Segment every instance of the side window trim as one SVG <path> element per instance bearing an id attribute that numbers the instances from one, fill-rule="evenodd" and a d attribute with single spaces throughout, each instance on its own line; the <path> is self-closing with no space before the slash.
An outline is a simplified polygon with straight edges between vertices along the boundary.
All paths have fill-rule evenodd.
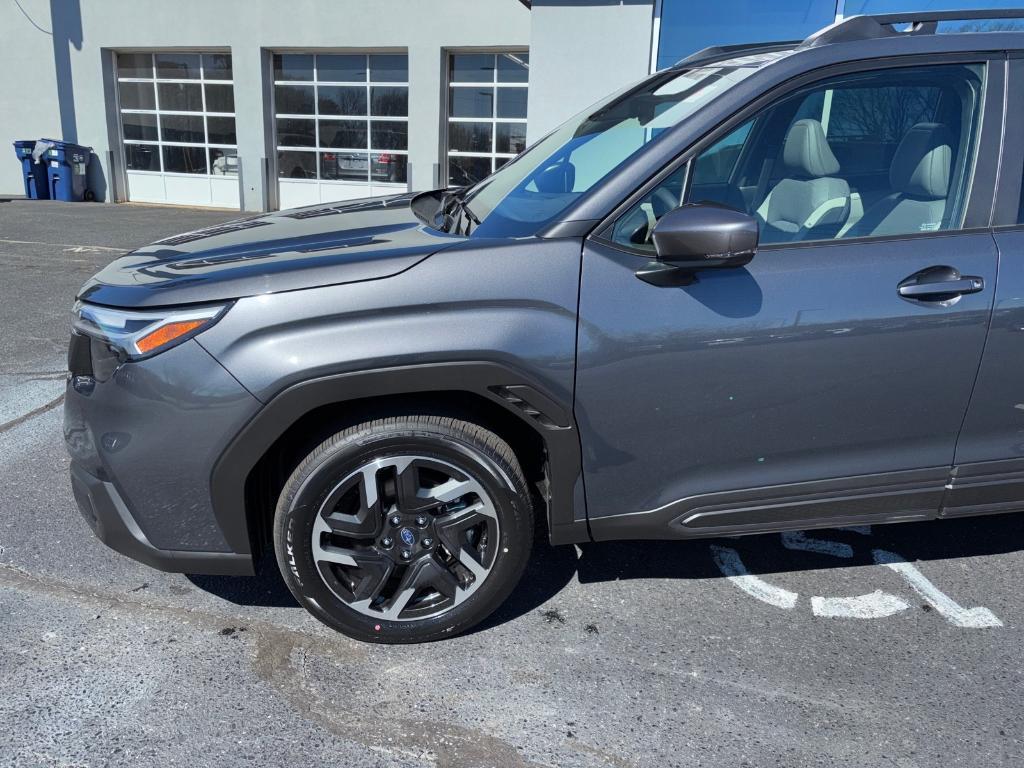
<path id="1" fill-rule="evenodd" d="M 1024 228 L 1024 135 L 1008 123 L 1009 116 L 1024 114 L 1024 52 L 1009 52 L 1006 61 L 1006 103 L 1003 119 L 1003 151 L 1000 163 L 992 212 L 993 227 L 1002 228 Z"/>
<path id="2" fill-rule="evenodd" d="M 965 187 L 962 223 L 958 229 L 908 234 L 898 234 L 774 244 L 763 244 L 760 248 L 804 247 L 870 241 L 902 240 L 911 237 L 945 236 L 988 229 L 992 226 L 991 214 L 995 206 L 993 185 L 973 184 L 981 168 L 994 179 L 1002 153 L 1003 103 L 1008 84 L 1003 64 L 1007 59 L 1007 52 L 978 51 L 926 55 L 917 54 L 867 61 L 842 62 L 823 69 L 807 72 L 778 85 L 747 104 L 719 126 L 681 151 L 678 157 L 639 187 L 603 218 L 591 232 L 589 237 L 609 247 L 646 258 L 652 257 L 649 251 L 631 248 L 613 240 L 611 236 L 616 221 L 672 174 L 686 165 L 687 196 L 693 176 L 692 162 L 704 151 L 770 106 L 814 84 L 844 75 L 913 67 L 948 64 L 974 64 L 984 67 L 973 169 Z"/>

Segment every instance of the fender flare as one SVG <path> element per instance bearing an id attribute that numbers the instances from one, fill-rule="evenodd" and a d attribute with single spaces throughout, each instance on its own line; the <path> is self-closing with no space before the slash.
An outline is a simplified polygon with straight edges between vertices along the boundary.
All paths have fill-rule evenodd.
<path id="1" fill-rule="evenodd" d="M 235 436 L 218 459 L 211 473 L 211 492 L 214 515 L 231 549 L 238 554 L 253 553 L 245 501 L 245 488 L 248 475 L 272 444 L 304 415 L 322 406 L 381 396 L 436 392 L 470 392 L 488 399 L 521 420 L 541 437 L 546 450 L 548 479 L 547 496 L 549 540 L 556 545 L 590 541 L 582 477 L 582 461 L 578 430 L 570 407 L 563 407 L 526 374 L 494 362 L 470 361 L 401 366 L 332 375 L 300 382 L 276 394 Z"/>

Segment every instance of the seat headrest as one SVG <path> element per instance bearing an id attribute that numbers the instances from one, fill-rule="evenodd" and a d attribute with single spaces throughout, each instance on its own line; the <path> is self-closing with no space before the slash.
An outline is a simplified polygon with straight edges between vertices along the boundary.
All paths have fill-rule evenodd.
<path id="1" fill-rule="evenodd" d="M 913 126 L 897 147 L 890 169 L 890 182 L 894 190 L 915 197 L 930 199 L 944 199 L 948 193 L 952 155 L 952 134 L 944 124 L 922 122 Z"/>
<path id="2" fill-rule="evenodd" d="M 785 138 L 783 150 L 783 161 L 787 169 L 800 176 L 816 178 L 833 175 L 839 171 L 840 165 L 829 145 L 820 121 L 808 118 L 799 120 L 790 127 Z"/>

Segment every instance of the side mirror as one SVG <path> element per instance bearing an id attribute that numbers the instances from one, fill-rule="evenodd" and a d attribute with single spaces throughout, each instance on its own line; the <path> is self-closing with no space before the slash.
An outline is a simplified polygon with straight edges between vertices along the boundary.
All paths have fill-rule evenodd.
<path id="1" fill-rule="evenodd" d="M 742 267 L 749 263 L 756 253 L 759 235 L 759 225 L 755 217 L 728 207 L 713 203 L 694 203 L 684 205 L 663 215 L 654 228 L 653 237 L 657 258 L 636 273 L 639 278 L 658 286 L 672 286 L 689 285 L 696 279 L 694 272 L 702 269 Z"/>

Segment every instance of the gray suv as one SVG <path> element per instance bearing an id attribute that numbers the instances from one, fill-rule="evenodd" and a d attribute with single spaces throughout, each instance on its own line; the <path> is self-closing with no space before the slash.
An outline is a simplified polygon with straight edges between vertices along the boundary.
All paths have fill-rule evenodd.
<path id="1" fill-rule="evenodd" d="M 705 50 L 608 98 L 556 129 L 490 177 L 471 187 L 275 212 L 162 240 L 114 261 L 84 285 L 75 309 L 64 424 L 74 491 L 82 512 L 103 542 L 155 568 L 193 573 L 251 575 L 262 553 L 273 552 L 295 599 L 328 625 L 363 641 L 412 642 L 447 637 L 476 625 L 507 597 L 526 567 L 537 522 L 554 545 L 627 538 L 674 539 L 976 515 L 1024 508 L 1024 231 L 1020 198 L 1024 165 L 1024 33 L 962 31 L 1022 11 L 851 17 L 800 42 Z"/>

